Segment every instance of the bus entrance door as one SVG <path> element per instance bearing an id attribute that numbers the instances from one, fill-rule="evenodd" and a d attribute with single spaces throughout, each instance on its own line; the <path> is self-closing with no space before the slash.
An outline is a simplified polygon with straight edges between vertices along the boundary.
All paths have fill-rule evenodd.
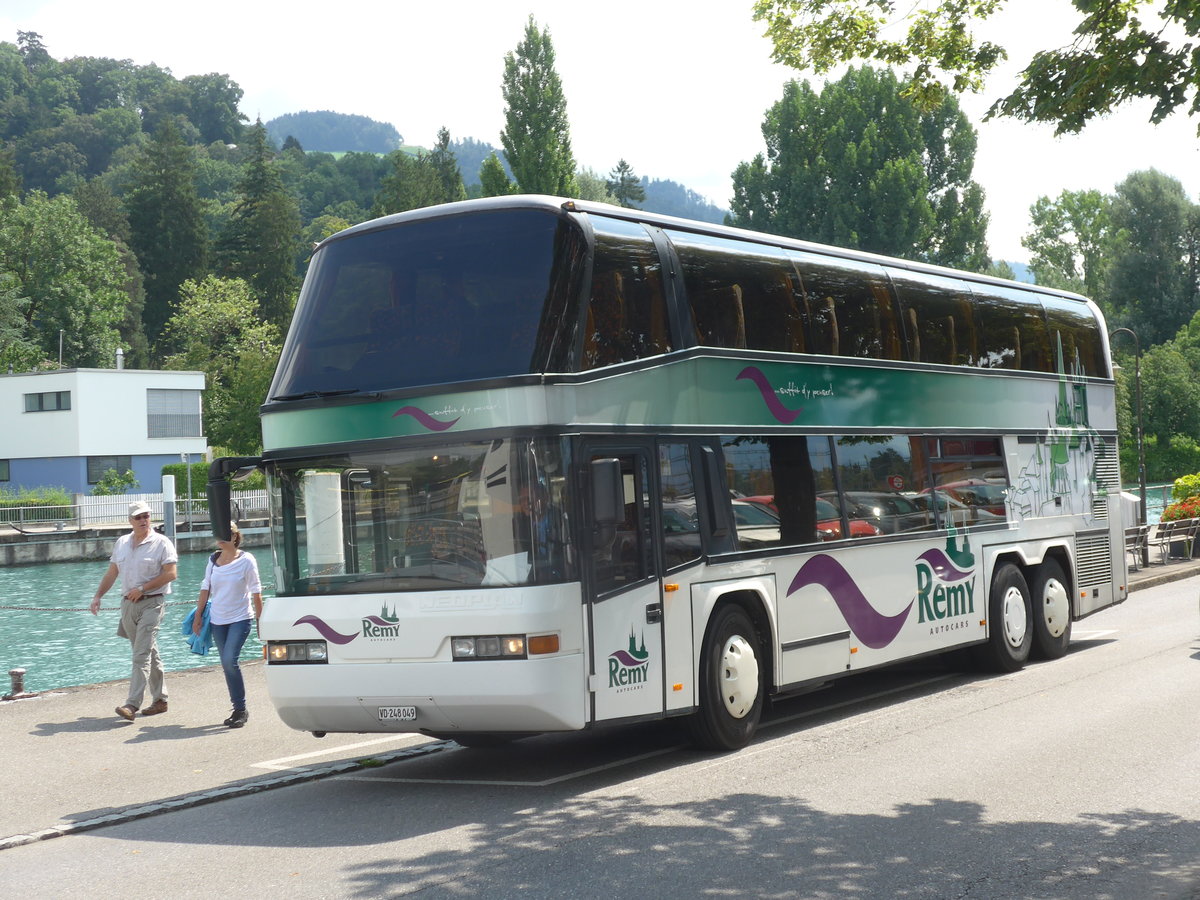
<path id="1" fill-rule="evenodd" d="M 659 715 L 664 709 L 663 667 L 662 590 L 652 542 L 650 448 L 588 447 L 591 459 L 618 459 L 621 466 L 625 519 L 614 526 L 593 526 L 587 556 L 592 669 L 589 684 L 594 722 Z"/>

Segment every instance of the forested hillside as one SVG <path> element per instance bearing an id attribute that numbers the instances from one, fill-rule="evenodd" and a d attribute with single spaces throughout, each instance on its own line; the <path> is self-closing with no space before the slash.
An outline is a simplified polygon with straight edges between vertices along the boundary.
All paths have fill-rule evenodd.
<path id="1" fill-rule="evenodd" d="M 265 123 L 267 132 L 275 146 L 282 147 L 290 136 L 307 151 L 328 152 L 362 152 L 384 154 L 397 150 L 403 142 L 403 138 L 393 125 L 376 121 L 361 115 L 353 115 L 329 111 L 304 111 L 280 116 Z"/>
<path id="2" fill-rule="evenodd" d="M 257 408 L 266 392 L 313 243 L 367 218 L 473 196 L 519 192 L 505 150 L 472 138 L 454 141 L 445 129 L 430 139 L 431 150 L 403 145 L 396 127 L 361 116 L 327 111 L 294 113 L 252 125 L 240 108 L 243 92 L 231 75 L 214 73 L 177 79 L 168 68 L 103 57 L 55 58 L 38 33 L 18 32 L 16 43 L 0 42 L 0 369 L 18 372 L 58 365 L 60 336 L 64 366 L 111 366 L 119 346 L 129 367 L 202 368 L 208 375 L 204 414 L 210 441 L 240 452 L 253 452 L 259 440 Z M 644 208 L 718 221 L 723 214 L 680 184 L 645 180 Z M 617 202 L 605 177 L 582 168 L 573 187 L 579 197 Z"/>

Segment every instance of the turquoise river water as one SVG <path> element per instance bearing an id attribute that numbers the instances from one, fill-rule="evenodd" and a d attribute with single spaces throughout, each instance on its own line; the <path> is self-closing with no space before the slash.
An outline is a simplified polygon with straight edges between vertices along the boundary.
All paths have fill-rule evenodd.
<path id="1" fill-rule="evenodd" d="M 25 668 L 25 690 L 34 692 L 129 678 L 130 668 L 130 643 L 115 634 L 119 618 L 120 582 L 105 595 L 100 613 L 94 617 L 87 609 L 107 565 L 107 561 L 89 561 L 0 568 L 0 695 L 10 692 L 9 669 Z M 206 655 L 193 654 L 180 632 L 182 621 L 195 604 L 209 553 L 180 554 L 178 581 L 174 582 L 157 644 L 167 672 L 220 664 L 214 649 Z M 265 597 L 273 595 L 271 556 L 268 547 L 249 550 L 258 561 Z M 252 631 L 241 658 L 254 659 L 262 657 L 262 646 Z"/>

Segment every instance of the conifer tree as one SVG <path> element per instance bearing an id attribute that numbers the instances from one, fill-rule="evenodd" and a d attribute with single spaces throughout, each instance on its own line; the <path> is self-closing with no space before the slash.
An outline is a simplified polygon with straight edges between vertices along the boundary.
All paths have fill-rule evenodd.
<path id="1" fill-rule="evenodd" d="M 548 29 L 538 30 L 532 15 L 527 22 L 524 39 L 513 52 L 506 54 L 502 90 L 506 106 L 505 117 L 506 125 L 501 134 L 501 143 L 520 192 L 572 196 L 576 195 L 575 162 L 571 147 L 565 100 L 560 79 L 554 67 L 555 56 Z"/>
<path id="2" fill-rule="evenodd" d="M 124 199 L 131 231 L 131 245 L 137 257 L 144 278 L 145 300 L 143 319 L 145 333 L 152 346 L 156 343 L 177 299 L 179 286 L 189 278 L 201 277 L 205 269 L 208 239 L 207 228 L 195 186 L 196 166 L 193 151 L 184 142 L 172 119 L 166 119 L 133 164 L 132 187 Z"/>
<path id="3" fill-rule="evenodd" d="M 488 197 L 509 195 L 515 192 L 515 185 L 510 181 L 498 156 L 493 152 L 483 162 L 480 169 L 481 196 Z"/>
<path id="4" fill-rule="evenodd" d="M 444 201 L 444 187 L 439 172 L 427 154 L 410 155 L 401 149 L 388 155 L 393 168 L 382 180 L 371 211 L 372 217 L 377 217 L 435 205 Z"/>
<path id="5" fill-rule="evenodd" d="M 263 317 L 285 334 L 289 324 L 299 282 L 295 266 L 301 223 L 297 201 L 285 188 L 273 151 L 268 142 L 266 130 L 260 119 L 248 132 L 248 153 L 237 189 L 239 198 L 219 239 L 218 250 L 221 273 L 231 278 L 241 278 L 251 285 L 259 302 Z"/>
<path id="6" fill-rule="evenodd" d="M 455 154 L 450 148 L 451 138 L 447 128 L 443 127 L 438 131 L 438 140 L 434 150 L 429 155 L 429 161 L 437 173 L 442 187 L 442 202 L 454 202 L 467 199 L 467 193 Z"/>
<path id="7" fill-rule="evenodd" d="M 639 178 L 635 175 L 631 167 L 623 157 L 609 175 L 608 186 L 610 193 L 617 198 L 619 204 L 623 207 L 637 209 L 641 208 L 637 205 L 645 201 L 645 191 Z"/>

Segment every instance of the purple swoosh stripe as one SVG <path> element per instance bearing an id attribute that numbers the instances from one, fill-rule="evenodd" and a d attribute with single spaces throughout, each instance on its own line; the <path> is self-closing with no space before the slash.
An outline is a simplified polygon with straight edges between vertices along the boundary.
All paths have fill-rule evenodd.
<path id="1" fill-rule="evenodd" d="M 404 415 L 410 415 L 426 428 L 433 431 L 443 431 L 457 424 L 458 418 L 445 422 L 434 419 L 429 414 L 415 406 L 405 406 L 393 413 L 392 418 Z"/>
<path id="2" fill-rule="evenodd" d="M 365 620 L 372 622 L 372 623 L 382 627 L 395 627 L 398 625 L 398 621 L 389 621 L 375 615 L 365 616 Z"/>
<path id="3" fill-rule="evenodd" d="M 757 386 L 770 413 L 782 424 L 792 424 L 804 409 L 789 410 L 781 403 L 766 377 L 757 367 L 750 366 L 743 369 L 734 380 L 749 379 Z"/>
<path id="4" fill-rule="evenodd" d="M 939 549 L 930 549 L 917 558 L 926 562 L 941 580 L 949 582 L 960 580 L 969 577 L 974 573 L 970 570 L 963 570 L 954 565 L 944 552 Z"/>
<path id="5" fill-rule="evenodd" d="M 889 645 L 899 633 L 915 601 L 911 601 L 901 613 L 888 617 L 877 612 L 871 605 L 845 569 L 832 556 L 818 555 L 809 559 L 796 574 L 787 591 L 788 596 L 809 585 L 820 585 L 828 591 L 853 632 L 863 644 L 872 649 L 880 649 Z"/>
<path id="6" fill-rule="evenodd" d="M 623 665 L 627 667 L 636 667 L 645 664 L 647 660 L 643 659 L 641 661 L 624 650 L 618 650 L 609 655 L 615 658 Z"/>
<path id="7" fill-rule="evenodd" d="M 312 615 L 307 615 L 297 620 L 293 625 L 308 624 L 313 626 L 324 638 L 333 643 L 341 645 L 346 644 L 353 640 L 358 636 L 357 634 L 347 635 L 340 634 L 320 618 Z"/>

